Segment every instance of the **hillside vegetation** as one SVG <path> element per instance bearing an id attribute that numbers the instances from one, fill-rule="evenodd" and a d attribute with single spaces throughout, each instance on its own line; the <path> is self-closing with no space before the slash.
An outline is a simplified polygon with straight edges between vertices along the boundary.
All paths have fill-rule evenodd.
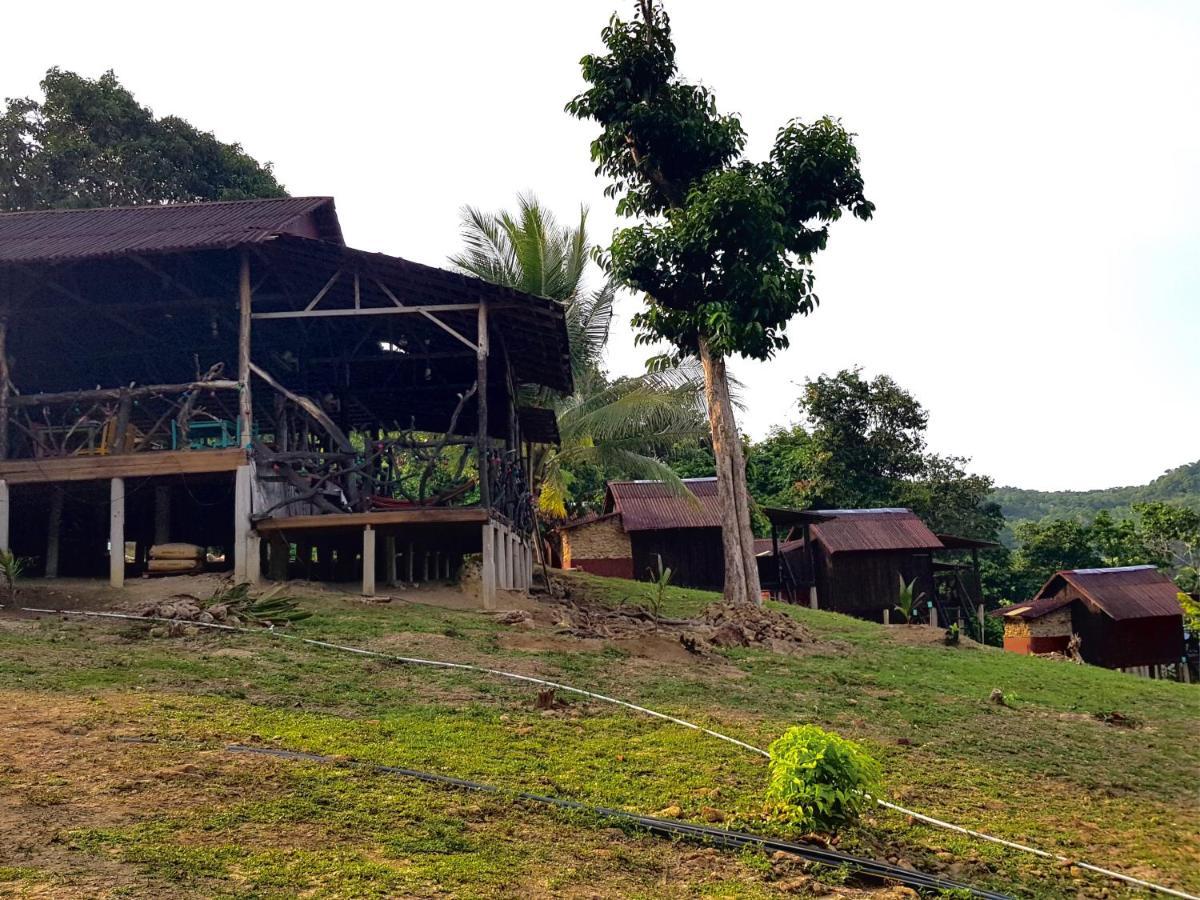
<path id="1" fill-rule="evenodd" d="M 0 615 L 0 731 L 21 738 L 0 742 L 0 825 L 6 836 L 0 896 L 256 897 L 527 896 L 649 897 L 900 896 L 764 855 L 681 846 L 496 796 L 484 797 L 359 771 L 236 755 L 226 748 L 235 743 L 328 754 L 414 768 L 613 807 L 784 835 L 782 827 L 764 817 L 765 764 L 761 757 L 678 726 L 573 697 L 539 710 L 536 688 L 459 672 L 399 666 L 261 636 L 202 633 L 152 637 L 144 624 Z M 292 627 L 293 633 L 410 655 L 480 663 L 594 689 L 690 719 L 763 747 L 795 723 L 815 723 L 861 742 L 883 763 L 888 798 L 938 817 L 1191 891 L 1200 890 L 1200 822 L 1193 796 L 1200 765 L 1197 688 L 962 644 L 946 648 L 935 629 L 882 626 L 804 608 L 776 607 L 798 621 L 810 638 L 794 653 L 742 648 L 689 655 L 680 645 L 564 635 L 552 606 L 532 604 L 535 621 L 425 605 L 419 592 L 383 605 L 316 590 L 301 599 L 313 617 Z M 1028 898 L 1133 897 L 1117 883 L 878 810 L 840 837 L 840 849 L 895 860 Z M 591 607 L 650 603 L 651 585 L 571 575 L 573 602 Z M 669 589 L 661 613 L 680 618 L 700 613 L 717 595 Z M 27 603 L 62 603 L 39 588 L 27 587 Z M 1117 727 L 1099 718 L 1117 711 L 1136 727 Z M 988 702 L 997 687 L 1010 705 Z"/>
<path id="2" fill-rule="evenodd" d="M 1041 491 L 1007 487 L 997 488 L 990 498 L 1000 504 L 1004 516 L 1011 521 L 1039 520 L 1044 517 L 1090 519 L 1098 512 L 1106 510 L 1119 517 L 1127 515 L 1134 503 L 1160 501 L 1179 504 L 1200 511 L 1200 460 L 1172 469 L 1145 485 L 1121 487 L 1082 491 Z"/>

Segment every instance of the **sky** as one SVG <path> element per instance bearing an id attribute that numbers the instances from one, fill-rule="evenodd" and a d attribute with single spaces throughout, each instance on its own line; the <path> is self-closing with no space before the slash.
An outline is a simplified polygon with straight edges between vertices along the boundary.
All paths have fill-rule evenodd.
<path id="1" fill-rule="evenodd" d="M 1200 455 L 1200 10 L 1200 3 L 1102 0 L 983 3 L 669 0 L 681 75 L 712 88 L 722 111 L 738 112 L 749 135 L 748 158 L 763 158 L 784 122 L 833 114 L 857 135 L 868 195 L 879 207 L 872 222 L 840 221 L 815 266 L 820 308 L 788 326 L 791 347 L 767 363 L 734 360 L 730 368 L 746 386 L 740 427 L 755 437 L 797 420 L 796 397 L 805 379 L 860 365 L 866 375 L 890 374 L 930 411 L 929 446 L 935 452 L 971 457 L 970 468 L 1005 484 L 1042 489 L 1082 489 L 1141 483 Z M 562 105 L 582 87 L 578 58 L 600 48 L 599 33 L 612 11 L 631 12 L 633 0 L 541 0 L 369 3 L 59 3 L 6 7 L 7 41 L 0 59 L 0 95 L 35 96 L 41 75 L 53 64 L 94 77 L 109 68 L 159 115 L 176 114 L 269 162 L 292 195 L 333 195 L 349 244 L 437 265 L 458 248 L 460 207 L 511 208 L 518 192 L 533 191 L 565 220 L 588 206 L 590 233 L 601 242 L 620 224 L 588 157 L 595 126 L 566 116 Z M 634 347 L 628 318 L 642 301 L 630 294 L 620 301 L 607 364 L 614 375 L 639 372 L 649 351 Z"/>

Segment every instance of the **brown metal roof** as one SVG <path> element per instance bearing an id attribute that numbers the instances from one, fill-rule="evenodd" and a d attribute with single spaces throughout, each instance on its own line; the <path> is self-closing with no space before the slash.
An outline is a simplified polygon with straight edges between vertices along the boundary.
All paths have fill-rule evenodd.
<path id="1" fill-rule="evenodd" d="M 830 553 L 865 551 L 911 550 L 934 550 L 944 547 L 936 536 L 911 510 L 899 508 L 857 510 L 817 510 L 813 512 L 829 517 L 828 521 L 811 525 L 811 535 Z"/>
<path id="2" fill-rule="evenodd" d="M 721 512 L 717 496 L 716 478 L 682 479 L 692 496 L 677 496 L 663 481 L 617 481 L 608 483 L 605 512 L 618 512 L 621 516 L 623 529 L 627 532 L 674 529 L 721 528 Z"/>
<path id="3" fill-rule="evenodd" d="M 1059 572 L 1050 578 L 1029 606 L 1043 614 L 1056 607 L 1042 608 L 1038 603 L 1055 599 L 1066 583 L 1072 585 L 1088 600 L 1114 620 L 1118 620 L 1164 616 L 1181 616 L 1182 610 L 1178 598 L 1179 588 L 1155 567 L 1147 565 L 1129 567 L 1068 570 Z M 1025 613 L 1021 617 L 1034 617 Z"/>
<path id="4" fill-rule="evenodd" d="M 286 233 L 338 243 L 344 242 L 331 197 L 307 197 L 239 201 L 152 205 L 130 207 L 35 211 L 0 214 L 0 264 L 55 264 L 133 254 L 149 254 L 223 248 L 263 242 Z"/>
<path id="5" fill-rule="evenodd" d="M 558 527 L 558 531 L 565 531 L 611 519 L 618 518 L 619 514 L 615 512 L 611 512 L 603 514 L 598 514 L 592 513 L 575 520 L 564 523 Z"/>
<path id="6" fill-rule="evenodd" d="M 990 549 L 1002 546 L 996 542 L 940 533 L 935 534 L 945 549 Z"/>

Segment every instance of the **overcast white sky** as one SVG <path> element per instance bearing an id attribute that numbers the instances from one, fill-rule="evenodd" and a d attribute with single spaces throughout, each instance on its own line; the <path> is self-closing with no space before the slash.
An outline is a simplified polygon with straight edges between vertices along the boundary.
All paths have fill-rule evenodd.
<path id="1" fill-rule="evenodd" d="M 795 419 L 796 384 L 846 366 L 892 375 L 928 407 L 932 449 L 973 457 L 973 467 L 1003 483 L 1048 489 L 1101 487 L 1145 481 L 1200 454 L 1200 2 L 1135 2 L 879 3 L 676 0 L 670 3 L 682 74 L 714 88 L 722 109 L 741 113 L 755 159 L 766 154 L 778 126 L 791 117 L 839 116 L 858 134 L 868 194 L 879 206 L 872 223 L 840 222 L 816 268 L 820 310 L 790 326 L 791 349 L 770 363 L 737 362 L 735 372 L 748 385 L 742 428 L 757 436 Z M 175 113 L 268 161 L 293 195 L 333 194 L 350 244 L 439 265 L 458 247 L 457 210 L 464 203 L 498 209 L 529 189 L 564 217 L 588 204 L 594 236 L 605 239 L 617 222 L 587 155 L 594 126 L 568 118 L 561 107 L 581 86 L 577 59 L 599 45 L 599 31 L 614 8 L 628 14 L 633 0 L 467 0 L 439 3 L 59 3 L 6 6 L 0 95 L 31 95 L 52 64 L 94 76 L 110 67 L 157 114 Z M 625 298 L 609 354 L 612 372 L 639 371 L 647 351 L 634 348 L 627 318 L 639 300 Z"/>

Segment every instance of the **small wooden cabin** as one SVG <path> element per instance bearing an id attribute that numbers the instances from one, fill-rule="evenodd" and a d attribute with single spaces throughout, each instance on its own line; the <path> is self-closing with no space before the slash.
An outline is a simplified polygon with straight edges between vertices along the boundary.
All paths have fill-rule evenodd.
<path id="1" fill-rule="evenodd" d="M 576 568 L 599 575 L 648 580 L 661 557 L 662 565 L 673 569 L 672 583 L 683 586 L 721 590 L 724 579 L 720 516 L 715 477 L 682 479 L 690 495 L 678 495 L 661 481 L 620 481 L 608 482 L 603 513 L 566 524 L 561 530 L 563 568 Z"/>
<path id="2" fill-rule="evenodd" d="M 1079 639 L 1079 654 L 1086 663 L 1110 668 L 1141 671 L 1181 661 L 1184 650 L 1183 621 L 1177 586 L 1154 566 L 1082 569 L 1061 571 L 1051 577 L 1031 602 L 1003 608 L 993 613 L 1005 620 L 1004 648 L 1009 651 L 1026 654 L 1066 652 L 1074 635 Z"/>

